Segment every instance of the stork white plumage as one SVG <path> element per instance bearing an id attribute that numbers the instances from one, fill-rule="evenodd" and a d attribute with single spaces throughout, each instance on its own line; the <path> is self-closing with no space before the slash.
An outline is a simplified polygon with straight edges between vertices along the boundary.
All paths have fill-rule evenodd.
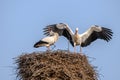
<path id="1" fill-rule="evenodd" d="M 81 47 L 85 47 L 89 45 L 94 41 L 98 39 L 101 39 L 107 41 L 107 42 L 111 40 L 109 39 L 112 39 L 112 34 L 113 34 L 112 30 L 107 28 L 96 25 L 92 25 L 87 31 L 81 34 L 78 33 L 78 29 L 77 27 L 74 34 L 73 32 L 68 25 L 63 23 L 59 23 L 59 24 L 48 25 L 48 26 L 44 28 L 44 34 L 46 35 L 50 35 L 49 30 L 49 28 L 51 28 L 53 32 L 57 33 L 60 35 L 58 36 L 62 36 L 66 37 L 74 48 L 74 52 L 76 52 L 76 46 L 80 45 L 80 52 L 82 53 L 82 49 Z"/>
<path id="2" fill-rule="evenodd" d="M 56 33 L 52 31 L 49 29 L 49 31 L 50 35 L 46 37 L 41 39 L 41 40 L 34 44 L 35 49 L 36 48 L 45 46 L 49 49 L 47 50 L 50 50 L 50 46 L 53 45 L 54 45 L 54 44 L 58 39 L 59 38 L 58 33 Z"/>

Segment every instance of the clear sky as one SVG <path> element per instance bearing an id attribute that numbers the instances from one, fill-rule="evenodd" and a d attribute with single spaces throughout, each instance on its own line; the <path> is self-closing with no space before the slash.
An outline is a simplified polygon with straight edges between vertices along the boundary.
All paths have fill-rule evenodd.
<path id="1" fill-rule="evenodd" d="M 120 47 L 120 17 L 120 0 L 0 0 L 0 79 L 3 80 L 16 80 L 14 58 L 22 54 L 23 53 L 31 53 L 35 51 L 45 51 L 46 49 L 45 47 L 39 48 L 37 49 L 33 48 L 34 43 L 44 37 L 42 30 L 46 25 L 63 22 L 63 23 L 67 23 L 71 28 L 74 32 L 76 27 L 80 28 L 79 29 L 79 33 L 82 33 L 88 29 L 91 25 L 95 24 L 109 28 L 113 30 L 114 34 L 113 39 L 108 43 L 102 40 L 98 40 L 92 43 L 90 46 L 83 48 L 83 52 L 90 57 L 89 60 L 92 61 L 91 64 L 98 67 L 97 69 L 100 75 L 100 79 L 103 80 L 120 80 L 120 55 L 119 51 Z M 63 37 L 61 37 L 55 45 L 57 45 L 56 46 L 55 50 L 60 49 L 67 49 L 67 40 Z M 73 49 L 71 45 L 69 50 L 73 51 Z M 77 47 L 77 51 L 79 51 L 79 47 Z"/>

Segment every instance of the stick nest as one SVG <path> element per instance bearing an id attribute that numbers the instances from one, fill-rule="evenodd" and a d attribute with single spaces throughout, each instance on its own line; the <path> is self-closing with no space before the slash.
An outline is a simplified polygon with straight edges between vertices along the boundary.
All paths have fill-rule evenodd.
<path id="1" fill-rule="evenodd" d="M 89 61 L 88 61 L 86 56 L 84 55 L 82 55 L 78 53 L 74 54 L 75 53 L 59 50 L 55 51 L 47 52 L 49 51 L 43 52 L 34 52 L 30 54 L 23 54 L 17 57 L 15 63 L 16 65 L 17 63 L 17 77 L 21 80 L 97 80 L 97 74 L 95 68 L 89 64 Z"/>

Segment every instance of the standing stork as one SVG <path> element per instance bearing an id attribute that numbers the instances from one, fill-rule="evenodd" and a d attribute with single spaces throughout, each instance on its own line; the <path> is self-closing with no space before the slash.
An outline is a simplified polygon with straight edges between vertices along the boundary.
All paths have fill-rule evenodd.
<path id="1" fill-rule="evenodd" d="M 74 34 L 73 32 L 68 25 L 63 23 L 58 23 L 60 24 L 55 24 L 46 26 L 44 29 L 44 34 L 46 35 L 50 35 L 49 31 L 48 31 L 50 27 L 52 30 L 52 31 L 59 34 L 60 37 L 61 35 L 67 38 L 71 44 L 74 48 L 74 52 L 76 52 L 76 46 L 80 45 L 80 53 L 82 53 L 82 47 L 85 47 L 89 45 L 94 41 L 98 39 L 101 39 L 107 41 L 107 42 L 111 40 L 109 39 L 112 39 L 112 34 L 113 34 L 112 30 L 107 28 L 96 25 L 92 25 L 87 31 L 81 34 L 78 33 L 78 29 L 77 27 Z"/>
<path id="2" fill-rule="evenodd" d="M 53 32 L 50 28 L 48 31 L 50 34 L 49 36 L 43 38 L 39 41 L 34 44 L 35 49 L 36 48 L 46 46 L 48 48 L 48 52 L 50 50 L 50 46 L 53 45 L 54 45 L 54 44 L 58 39 L 59 38 L 58 33 Z"/>

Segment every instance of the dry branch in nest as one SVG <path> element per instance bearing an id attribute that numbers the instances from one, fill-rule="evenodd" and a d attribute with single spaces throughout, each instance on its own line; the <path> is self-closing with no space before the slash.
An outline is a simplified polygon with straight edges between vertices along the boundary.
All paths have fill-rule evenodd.
<path id="1" fill-rule="evenodd" d="M 90 65 L 88 61 L 86 56 L 84 55 L 79 54 L 75 54 L 70 52 L 59 50 L 55 51 L 49 52 L 34 52 L 30 54 L 23 54 L 19 56 L 16 58 L 17 70 L 17 76 L 18 76 L 20 80 L 97 80 L 97 74 L 93 66 Z"/>

